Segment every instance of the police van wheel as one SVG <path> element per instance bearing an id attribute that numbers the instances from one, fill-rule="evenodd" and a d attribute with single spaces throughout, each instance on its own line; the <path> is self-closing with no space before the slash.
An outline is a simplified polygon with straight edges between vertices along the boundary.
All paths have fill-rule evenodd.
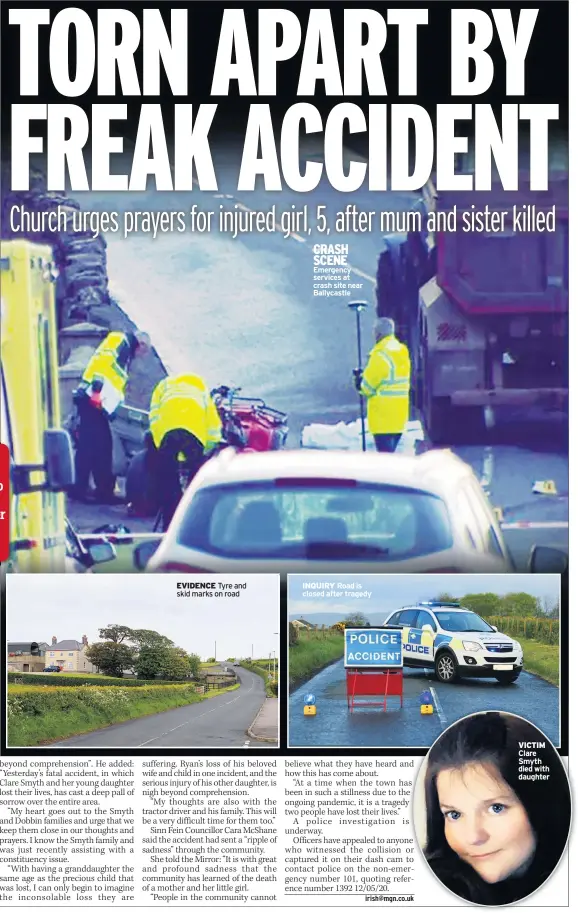
<path id="1" fill-rule="evenodd" d="M 436 657 L 435 664 L 435 673 L 438 680 L 443 683 L 453 683 L 459 676 L 457 663 L 453 656 L 448 652 L 443 652 Z"/>
<path id="2" fill-rule="evenodd" d="M 507 672 L 497 673 L 495 677 L 498 683 L 506 685 L 513 684 L 519 678 L 520 672 L 518 671 L 511 672 Z"/>

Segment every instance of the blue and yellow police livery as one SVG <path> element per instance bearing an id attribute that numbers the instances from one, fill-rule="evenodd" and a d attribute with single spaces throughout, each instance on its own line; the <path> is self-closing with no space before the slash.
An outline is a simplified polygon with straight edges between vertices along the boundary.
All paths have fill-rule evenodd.
<path id="1" fill-rule="evenodd" d="M 411 606 L 407 606 L 390 614 L 383 624 L 402 628 L 402 648 L 404 665 L 434 669 L 439 682 L 451 683 L 461 676 L 494 677 L 502 684 L 511 684 L 517 680 L 523 667 L 523 652 L 520 644 L 491 626 L 478 615 L 458 603 L 424 602 Z"/>

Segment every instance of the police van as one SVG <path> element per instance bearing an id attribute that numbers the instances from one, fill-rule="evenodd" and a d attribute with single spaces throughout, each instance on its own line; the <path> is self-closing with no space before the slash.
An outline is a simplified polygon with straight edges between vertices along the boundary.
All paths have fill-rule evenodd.
<path id="1" fill-rule="evenodd" d="M 456 681 L 460 676 L 493 677 L 502 684 L 511 684 L 517 680 L 523 667 L 523 650 L 518 642 L 499 632 L 476 613 L 455 603 L 433 601 L 407 606 L 390 614 L 384 622 L 385 626 L 402 627 L 402 648 L 404 665 L 423 668 L 432 668 L 439 682 L 450 683 Z"/>

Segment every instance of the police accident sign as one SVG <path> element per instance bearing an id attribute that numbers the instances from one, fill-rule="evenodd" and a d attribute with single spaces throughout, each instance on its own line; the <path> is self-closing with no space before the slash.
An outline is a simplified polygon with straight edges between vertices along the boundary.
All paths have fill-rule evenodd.
<path id="1" fill-rule="evenodd" d="M 402 667 L 403 662 L 402 655 L 401 630 L 385 630 L 381 628 L 346 628 L 344 632 L 344 667 L 366 668 L 383 668 Z"/>

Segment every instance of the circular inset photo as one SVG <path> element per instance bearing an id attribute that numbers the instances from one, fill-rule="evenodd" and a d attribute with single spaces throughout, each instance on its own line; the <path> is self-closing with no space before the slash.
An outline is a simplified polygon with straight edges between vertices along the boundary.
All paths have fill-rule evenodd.
<path id="1" fill-rule="evenodd" d="M 457 896 L 476 904 L 498 906 L 513 903 L 529 896 L 547 880 L 556 867 L 565 849 L 571 821 L 571 797 L 567 774 L 557 751 L 543 733 L 527 720 L 506 712 L 483 712 L 463 718 L 444 731 L 430 749 L 419 772 L 414 792 L 413 811 L 416 834 L 427 863 L 440 882 Z"/>

